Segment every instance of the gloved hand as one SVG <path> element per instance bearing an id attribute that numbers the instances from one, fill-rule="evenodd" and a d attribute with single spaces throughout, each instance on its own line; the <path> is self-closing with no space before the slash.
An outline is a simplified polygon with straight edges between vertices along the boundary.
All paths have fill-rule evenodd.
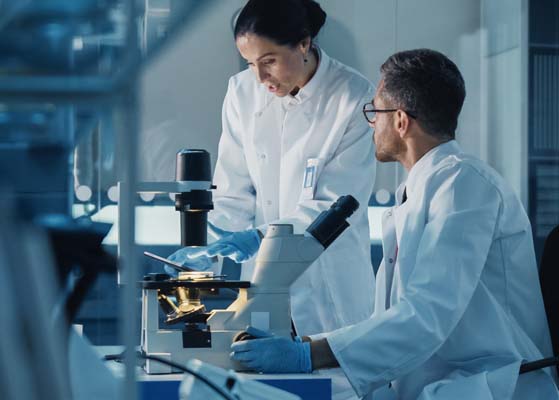
<path id="1" fill-rule="evenodd" d="M 298 336 L 293 340 L 283 337 L 278 337 L 268 334 L 262 338 L 237 342 L 233 343 L 231 346 L 232 353 L 230 355 L 231 359 L 238 361 L 245 366 L 255 371 L 267 373 L 308 373 L 312 372 L 312 366 L 310 348 L 310 342 L 302 342 Z M 257 337 L 263 337 L 259 332 L 250 326 L 246 332 Z"/>
<path id="2" fill-rule="evenodd" d="M 204 248 L 204 247 L 190 253 L 189 257 L 193 258 L 202 257 L 211 257 L 218 256 L 227 257 L 238 263 L 244 262 L 248 260 L 258 251 L 261 241 L 260 235 L 256 229 L 252 229 L 244 231 L 234 232 L 226 231 L 219 228 L 208 222 L 209 229 L 218 236 L 218 240 Z"/>
<path id="3" fill-rule="evenodd" d="M 195 270 L 202 271 L 208 270 L 212 265 L 213 261 L 207 257 L 193 257 L 192 253 L 196 252 L 200 252 L 201 249 L 205 249 L 205 247 L 201 248 L 197 247 L 185 247 L 178 250 L 174 253 L 169 256 L 168 259 L 175 262 L 187 267 L 191 268 Z M 167 274 L 173 276 L 177 276 L 177 270 L 170 266 L 164 264 L 164 268 Z"/>

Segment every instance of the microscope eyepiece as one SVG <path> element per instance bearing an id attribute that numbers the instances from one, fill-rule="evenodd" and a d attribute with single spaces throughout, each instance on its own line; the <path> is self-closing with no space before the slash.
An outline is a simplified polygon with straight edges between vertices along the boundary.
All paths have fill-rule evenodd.
<path id="1" fill-rule="evenodd" d="M 351 216 L 359 207 L 359 203 L 353 196 L 349 195 L 345 195 L 340 197 L 330 208 L 334 208 L 339 211 L 341 217 L 347 218 Z"/>
<path id="2" fill-rule="evenodd" d="M 206 150 L 196 149 L 181 149 L 176 155 L 176 170 L 175 177 L 176 181 L 211 181 L 212 177 L 211 172 L 210 154 Z"/>
<path id="3" fill-rule="evenodd" d="M 321 213 L 311 224 L 306 230 L 314 237 L 326 248 L 350 225 L 346 220 L 348 218 L 358 209 L 359 203 L 352 195 L 346 195 L 340 197 L 330 208 L 329 210 Z"/>

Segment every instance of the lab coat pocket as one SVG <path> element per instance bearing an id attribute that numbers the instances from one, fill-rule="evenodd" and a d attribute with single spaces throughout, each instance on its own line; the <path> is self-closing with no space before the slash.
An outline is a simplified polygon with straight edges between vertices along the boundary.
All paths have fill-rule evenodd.
<path id="1" fill-rule="evenodd" d="M 323 164 L 323 159 L 317 158 L 309 158 L 306 163 L 303 180 L 301 196 L 301 200 L 310 200 L 314 199 L 316 189 L 316 185 L 322 164 Z"/>

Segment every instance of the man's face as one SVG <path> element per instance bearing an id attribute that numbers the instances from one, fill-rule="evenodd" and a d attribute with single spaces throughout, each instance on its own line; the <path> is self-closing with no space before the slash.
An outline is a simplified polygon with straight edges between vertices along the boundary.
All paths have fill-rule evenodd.
<path id="1" fill-rule="evenodd" d="M 290 93 L 298 86 L 305 75 L 304 60 L 307 47 L 302 45 L 292 48 L 293 47 L 279 45 L 264 37 L 249 33 L 237 38 L 236 43 L 238 50 L 256 76 L 260 83 L 264 85 L 272 93 L 279 97 L 283 97 Z"/>
<path id="2" fill-rule="evenodd" d="M 373 139 L 376 149 L 375 155 L 378 161 L 385 162 L 397 161 L 397 156 L 403 152 L 405 145 L 394 126 L 394 112 L 377 112 L 369 125 L 374 129 Z M 381 94 L 385 83 L 381 81 L 377 88 L 373 102 L 374 108 L 381 110 L 395 108 L 391 105 L 386 103 Z"/>

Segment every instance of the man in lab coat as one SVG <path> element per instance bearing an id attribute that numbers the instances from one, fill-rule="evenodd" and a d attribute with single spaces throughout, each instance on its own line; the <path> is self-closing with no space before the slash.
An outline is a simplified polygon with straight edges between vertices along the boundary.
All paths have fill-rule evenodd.
<path id="1" fill-rule="evenodd" d="M 503 179 L 485 163 L 463 152 L 454 138 L 459 114 L 465 97 L 464 81 L 455 64 L 442 54 L 431 50 L 421 49 L 394 54 L 381 67 L 382 78 L 372 102 L 364 106 L 363 113 L 375 131 L 376 158 L 382 162 L 398 161 L 408 170 L 408 178 L 397 191 L 397 204 L 384 214 L 382 225 L 384 257 L 377 276 L 374 314 L 365 321 L 307 340 L 291 340 L 274 337 L 232 344 L 233 357 L 256 370 L 274 372 L 275 366 L 270 363 L 276 351 L 281 350 L 283 367 L 288 363 L 293 373 L 340 366 L 359 396 L 380 398 L 379 391 L 401 399 L 559 399 L 552 370 L 546 369 L 519 375 L 519 366 L 525 359 L 530 361 L 552 355 L 549 333 L 540 290 L 529 220 L 517 196 Z"/>

